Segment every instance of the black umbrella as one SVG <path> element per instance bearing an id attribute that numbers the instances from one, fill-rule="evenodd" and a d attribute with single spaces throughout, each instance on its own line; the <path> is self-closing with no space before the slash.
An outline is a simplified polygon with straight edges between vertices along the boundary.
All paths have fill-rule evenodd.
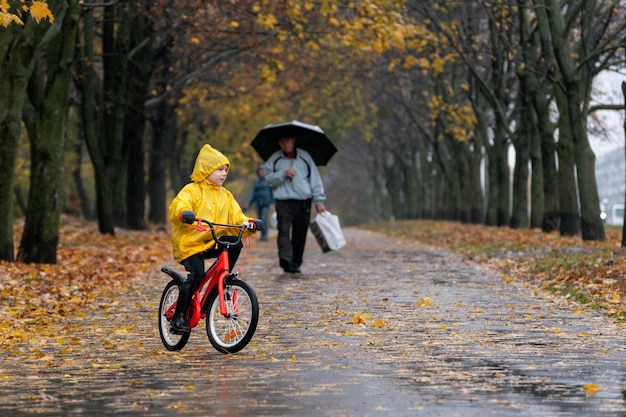
<path id="1" fill-rule="evenodd" d="M 332 143 L 321 128 L 317 126 L 304 123 L 296 120 L 283 123 L 270 124 L 261 129 L 251 143 L 251 145 L 265 161 L 276 151 L 281 149 L 278 144 L 279 139 L 287 137 L 292 137 L 296 138 L 296 147 L 307 151 L 312 157 L 317 166 L 326 165 L 331 158 L 337 151 L 336 147 Z"/>

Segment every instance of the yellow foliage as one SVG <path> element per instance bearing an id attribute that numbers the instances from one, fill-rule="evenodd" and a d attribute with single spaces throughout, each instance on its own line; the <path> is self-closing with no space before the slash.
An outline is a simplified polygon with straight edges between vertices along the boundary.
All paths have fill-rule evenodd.
<path id="1" fill-rule="evenodd" d="M 320 47 L 318 43 L 313 41 L 308 41 L 306 44 L 308 48 L 309 48 L 314 51 L 319 51 L 320 49 Z"/>
<path id="2" fill-rule="evenodd" d="M 54 17 L 48 7 L 47 3 L 43 1 L 33 1 L 30 7 L 30 12 L 31 16 L 35 19 L 38 24 L 44 19 L 48 19 L 52 24 L 54 21 Z"/>
<path id="3" fill-rule="evenodd" d="M 405 58 L 403 66 L 404 69 L 409 69 L 418 66 L 419 62 L 413 55 L 407 55 Z"/>
<path id="4" fill-rule="evenodd" d="M 396 28 L 396 29 L 392 31 L 392 37 L 393 45 L 398 49 L 402 51 L 405 49 L 404 34 L 401 28 Z"/>
<path id="5" fill-rule="evenodd" d="M 262 66 L 261 73 L 261 77 L 267 82 L 275 82 L 276 80 L 276 74 L 274 70 L 270 65 L 266 64 Z"/>
<path id="6" fill-rule="evenodd" d="M 434 74 L 434 75 L 438 75 L 442 73 L 444 68 L 445 63 L 445 59 L 441 58 L 436 58 L 432 63 L 432 67 Z"/>
<path id="7" fill-rule="evenodd" d="M 271 13 L 264 15 L 263 14 L 259 14 L 257 20 L 260 26 L 264 29 L 273 29 L 276 25 L 278 22 L 277 18 Z"/>
<path id="8" fill-rule="evenodd" d="M 22 9 L 30 14 L 37 23 L 40 23 L 43 19 L 48 19 L 50 23 L 54 23 L 54 17 L 45 1 L 33 1 L 29 8 L 25 3 L 24 0 L 20 1 L 23 4 Z M 0 26 L 7 27 L 12 23 L 23 25 L 23 22 L 19 16 L 9 11 L 10 6 L 7 0 L 0 0 Z"/>
<path id="9" fill-rule="evenodd" d="M 23 24 L 23 23 L 19 18 L 19 17 L 13 14 L 4 11 L 4 10 L 0 9 L 0 26 L 4 27 L 8 27 L 11 23 Z"/>

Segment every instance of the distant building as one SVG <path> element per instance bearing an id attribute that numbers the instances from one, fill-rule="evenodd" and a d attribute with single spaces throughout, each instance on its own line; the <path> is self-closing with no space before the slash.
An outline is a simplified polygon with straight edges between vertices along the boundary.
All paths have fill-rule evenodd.
<path id="1" fill-rule="evenodd" d="M 599 198 L 602 210 L 606 216 L 605 223 L 615 225 L 622 225 L 624 221 L 624 209 L 626 186 L 626 157 L 624 148 L 622 147 L 608 153 L 603 154 L 596 157 L 596 165 L 595 172 Z"/>

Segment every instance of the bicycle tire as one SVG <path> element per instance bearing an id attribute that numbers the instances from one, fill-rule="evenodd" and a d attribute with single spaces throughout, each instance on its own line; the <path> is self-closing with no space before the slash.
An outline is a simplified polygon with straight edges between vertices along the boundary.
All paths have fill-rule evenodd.
<path id="1" fill-rule="evenodd" d="M 190 331 L 183 334 L 176 334 L 171 331 L 171 320 L 167 318 L 167 312 L 178 299 L 179 289 L 178 284 L 172 279 L 166 286 L 162 294 L 159 306 L 159 314 L 158 321 L 161 340 L 166 349 L 170 351 L 177 351 L 182 349 L 186 344 L 189 338 L 191 332 Z"/>
<path id="2" fill-rule="evenodd" d="M 258 300 L 256 294 L 250 285 L 240 279 L 233 279 L 226 282 L 224 291 L 229 314 L 228 318 L 220 314 L 220 305 L 217 288 L 213 291 L 208 300 L 208 308 L 206 318 L 206 330 L 209 340 L 215 349 L 223 353 L 236 353 L 245 347 L 253 336 L 257 326 L 259 314 Z"/>

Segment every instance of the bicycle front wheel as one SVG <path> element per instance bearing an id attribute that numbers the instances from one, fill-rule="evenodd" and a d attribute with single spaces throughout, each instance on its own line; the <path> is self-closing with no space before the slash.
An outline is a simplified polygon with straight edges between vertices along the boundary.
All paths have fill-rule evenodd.
<path id="1" fill-rule="evenodd" d="M 179 288 L 176 282 L 172 280 L 172 281 L 168 283 L 163 291 L 159 307 L 159 315 L 158 319 L 160 336 L 163 343 L 167 350 L 173 351 L 177 351 L 182 349 L 188 341 L 191 332 L 180 334 L 173 333 L 170 328 L 171 326 L 170 322 L 174 313 L 175 305 L 178 299 Z"/>
<path id="2" fill-rule="evenodd" d="M 252 287 L 245 282 L 238 279 L 234 279 L 225 282 L 224 297 L 228 312 L 228 318 L 220 313 L 219 292 L 215 289 L 209 298 L 206 319 L 206 329 L 209 340 L 215 349 L 223 353 L 236 353 L 245 347 L 251 339 L 257 327 L 259 312 L 258 299 Z"/>

